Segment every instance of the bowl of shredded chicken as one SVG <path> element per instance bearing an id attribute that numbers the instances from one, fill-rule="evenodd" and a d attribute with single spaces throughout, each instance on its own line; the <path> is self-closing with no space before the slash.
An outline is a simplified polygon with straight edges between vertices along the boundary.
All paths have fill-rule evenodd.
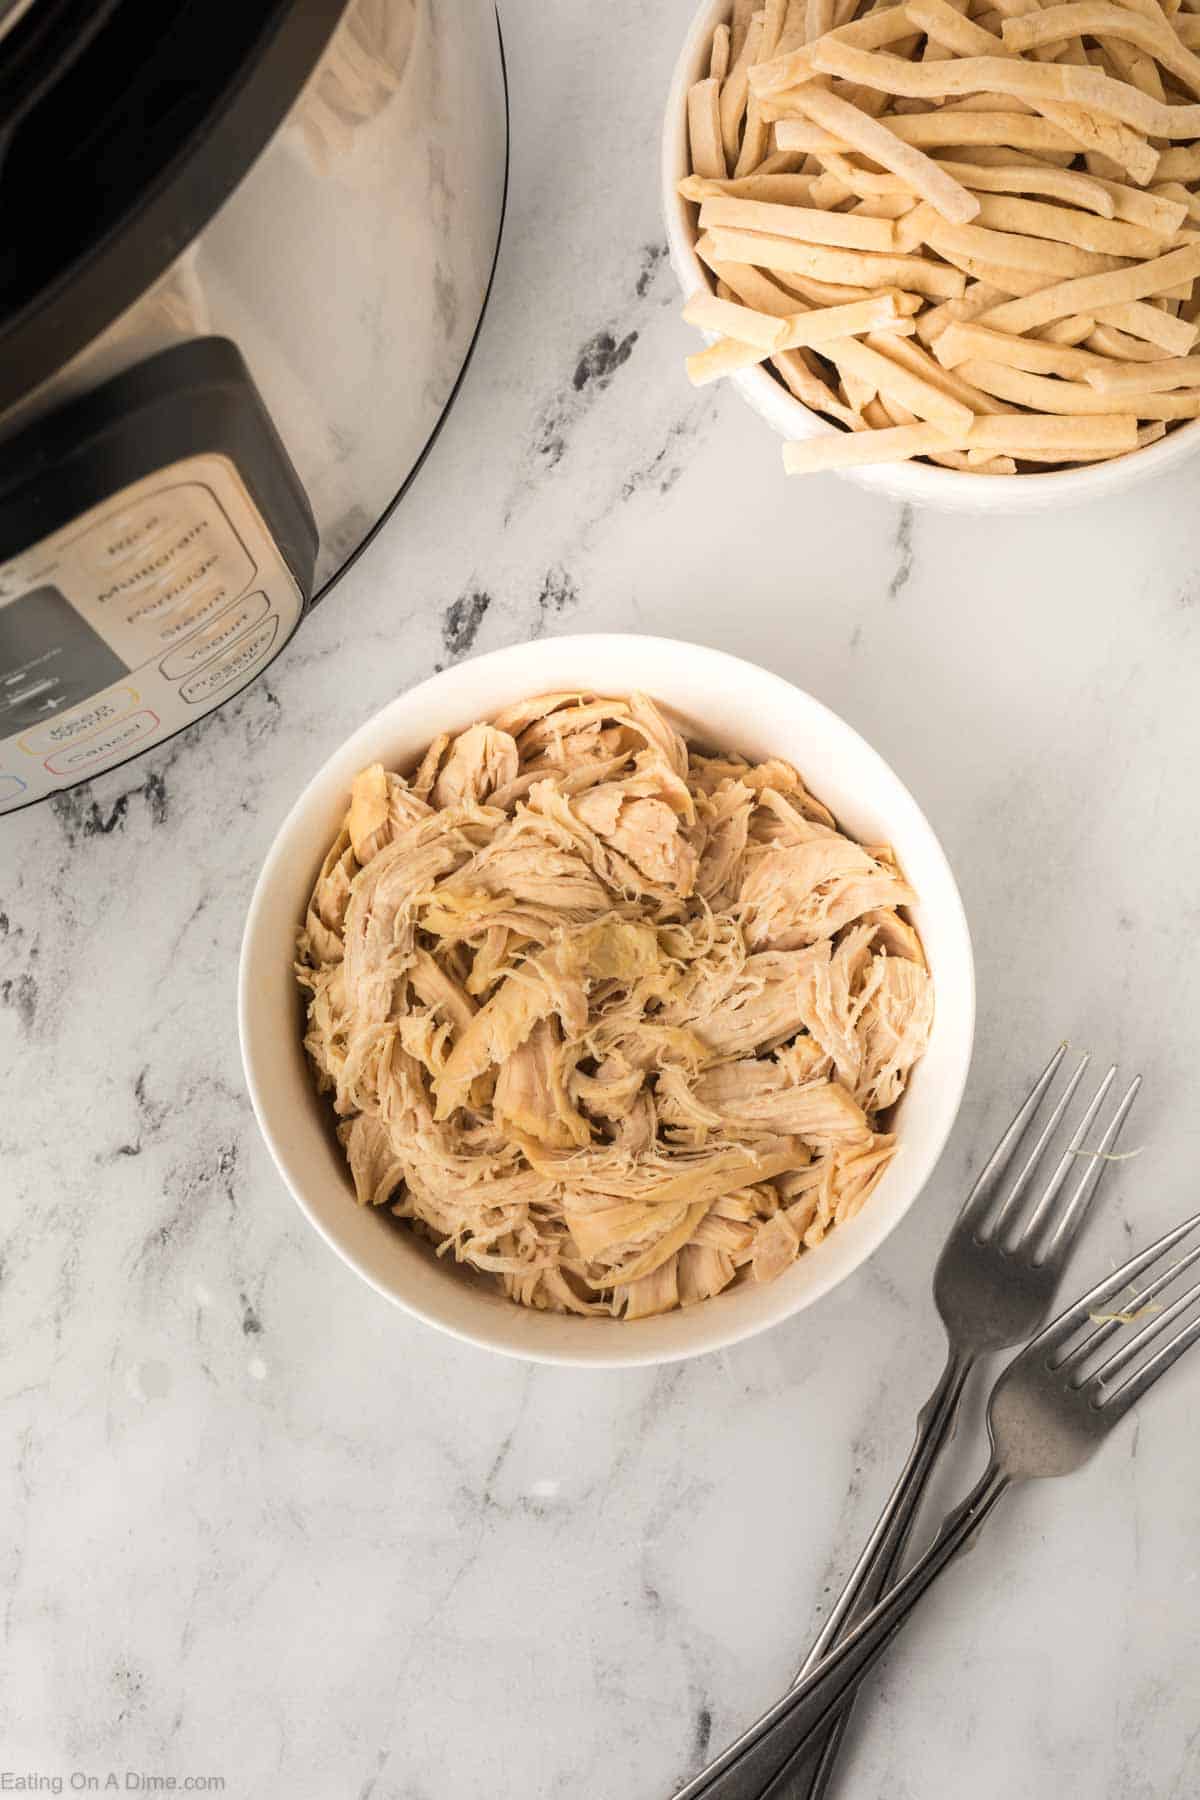
<path id="1" fill-rule="evenodd" d="M 750 746 L 655 688 L 598 679 L 583 683 L 534 682 L 521 698 L 452 714 L 412 752 L 364 757 L 343 785 L 315 876 L 294 916 L 295 1034 L 331 1153 L 343 1161 L 340 1207 L 365 1216 L 462 1289 L 463 1304 L 487 1303 L 582 1336 L 669 1329 L 783 1286 L 852 1230 L 907 1159 L 906 1094 L 937 1045 L 943 1007 L 953 1024 L 962 994 L 943 1000 L 933 945 L 924 942 L 920 877 L 890 834 L 853 830 L 825 800 L 793 742 Z M 558 647 L 531 646 L 550 670 L 577 664 Z M 687 656 L 749 667 L 684 645 Z"/>

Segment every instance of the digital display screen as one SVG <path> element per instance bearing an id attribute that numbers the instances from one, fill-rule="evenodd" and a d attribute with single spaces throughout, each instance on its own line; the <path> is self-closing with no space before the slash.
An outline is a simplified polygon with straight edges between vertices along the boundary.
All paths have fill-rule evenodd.
<path id="1" fill-rule="evenodd" d="M 0 738 L 20 732 L 90 698 L 127 674 L 129 669 L 55 586 L 41 586 L 0 607 Z"/>

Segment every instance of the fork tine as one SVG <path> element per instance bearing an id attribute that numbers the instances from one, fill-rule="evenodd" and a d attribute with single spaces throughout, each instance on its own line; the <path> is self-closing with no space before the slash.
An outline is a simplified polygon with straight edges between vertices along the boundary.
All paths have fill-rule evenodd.
<path id="1" fill-rule="evenodd" d="M 1089 1313 L 1109 1301 L 1200 1224 L 1200 1213 L 1196 1213 L 1168 1232 L 1106 1277 L 1048 1325 L 1029 1343 L 1028 1350 L 1058 1350 L 1087 1322 Z"/>
<path id="2" fill-rule="evenodd" d="M 1143 1288 L 1138 1290 L 1124 1310 L 1129 1313 L 1134 1313 L 1154 1301 L 1159 1293 L 1178 1279 L 1180 1275 L 1200 1261 L 1200 1245 L 1197 1245 Z M 1096 1329 L 1071 1352 L 1071 1360 L 1080 1363 L 1090 1359 L 1108 1339 L 1123 1329 L 1126 1321 L 1118 1317 L 1097 1324 Z"/>
<path id="3" fill-rule="evenodd" d="M 993 1200 L 999 1184 L 1032 1119 L 1036 1113 L 1070 1046 L 1064 1041 L 1054 1053 L 1003 1135 L 975 1182 L 963 1207 L 962 1217 L 978 1220 Z"/>
<path id="4" fill-rule="evenodd" d="M 1066 1087 L 1015 1179 L 991 1226 L 989 1235 L 998 1242 L 1002 1240 L 1049 1144 L 1053 1139 L 1080 1082 L 1090 1063 L 1090 1056 L 1084 1053 L 1068 1081 Z M 1094 1101 L 1087 1117 L 1091 1119 L 1103 1096 L 1103 1089 Z M 1056 1175 L 1059 1185 L 1065 1177 L 1065 1172 Z M 1111 1081 L 1114 1071 L 1110 1070 L 1107 1081 Z"/>
<path id="5" fill-rule="evenodd" d="M 1107 1166 L 1105 1159 L 1110 1154 L 1142 1085 L 1142 1079 L 1139 1074 L 1133 1080 L 1124 1095 L 1048 1238 L 1037 1254 L 1039 1264 L 1056 1261 L 1065 1256 L 1080 1228 Z M 1061 1165 L 1061 1181 L 1057 1170 L 1051 1186 L 1027 1227 L 1026 1237 L 1032 1240 L 1032 1234 L 1041 1229 L 1049 1214 L 1049 1208 L 1084 1143 L 1086 1133 L 1095 1117 L 1095 1109 L 1089 1109 L 1089 1113 L 1068 1148 Z M 1098 1100 L 1105 1094 L 1116 1072 L 1114 1067 L 1102 1087 Z"/>
<path id="6" fill-rule="evenodd" d="M 1131 1375 L 1117 1388 L 1102 1397 L 1099 1402 L 1101 1412 L 1119 1417 L 1147 1393 L 1162 1374 L 1200 1338 L 1200 1316 L 1197 1316 L 1172 1339 L 1161 1347 L 1141 1368 Z M 1192 1304 L 1200 1293 L 1200 1282 L 1193 1287 L 1187 1298 Z"/>
<path id="7" fill-rule="evenodd" d="M 1162 1312 L 1127 1337 L 1125 1342 L 1080 1384 L 1086 1390 L 1098 1391 L 1104 1384 L 1109 1384 L 1143 1353 L 1147 1346 L 1162 1336 L 1165 1331 L 1193 1305 L 1200 1292 L 1200 1283 L 1196 1283 Z M 1074 1362 L 1079 1359 L 1077 1351 L 1069 1361 Z M 1170 1273 L 1179 1274 L 1178 1263 Z M 1097 1401 L 1102 1396 L 1097 1392 Z"/>

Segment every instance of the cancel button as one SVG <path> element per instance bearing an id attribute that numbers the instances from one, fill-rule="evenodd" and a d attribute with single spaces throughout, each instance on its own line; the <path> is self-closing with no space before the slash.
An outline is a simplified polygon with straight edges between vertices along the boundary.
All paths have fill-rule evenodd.
<path id="1" fill-rule="evenodd" d="M 265 616 L 269 609 L 269 603 L 264 592 L 255 592 L 221 612 L 201 629 L 171 651 L 160 664 L 161 674 L 170 681 L 179 681 L 204 666 L 217 654 Z"/>

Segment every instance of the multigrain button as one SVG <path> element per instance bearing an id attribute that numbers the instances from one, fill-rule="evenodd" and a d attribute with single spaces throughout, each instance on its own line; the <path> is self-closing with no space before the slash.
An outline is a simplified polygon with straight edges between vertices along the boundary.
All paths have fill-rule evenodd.
<path id="1" fill-rule="evenodd" d="M 267 614 L 269 607 L 267 596 L 260 591 L 225 609 L 201 630 L 171 651 L 160 664 L 161 674 L 170 681 L 178 681 L 202 668 L 218 653 L 232 643 Z"/>
<path id="2" fill-rule="evenodd" d="M 272 615 L 258 627 L 236 642 L 224 655 L 184 683 L 179 690 L 182 698 L 189 704 L 201 704 L 217 692 L 251 673 L 268 653 L 273 645 L 278 627 L 278 618 Z"/>
<path id="3" fill-rule="evenodd" d="M 128 623 L 155 622 L 178 605 L 198 586 L 211 578 L 220 579 L 221 555 L 206 542 L 208 524 L 201 522 L 182 531 L 166 544 L 158 556 L 143 564 L 143 570 L 162 564 L 152 579 L 136 575 L 128 577 L 129 584 L 138 583 L 133 597 L 128 602 L 126 617 Z M 99 594 L 101 602 L 111 598 L 117 591 L 116 586 Z"/>
<path id="4" fill-rule="evenodd" d="M 96 582 L 92 603 L 103 616 L 127 629 L 149 634 L 202 589 L 219 589 L 222 604 L 247 591 L 256 573 L 255 563 L 213 493 L 202 484 L 189 482 L 114 520 L 112 530 L 106 521 L 88 533 L 81 548 L 85 563 L 91 564 Z M 172 640 L 165 631 L 159 641 L 164 649 Z"/>
<path id="5" fill-rule="evenodd" d="M 153 737 L 160 723 L 158 715 L 146 708 L 99 734 L 47 758 L 43 766 L 54 775 L 71 775 L 99 763 L 106 762 L 130 752 Z"/>

